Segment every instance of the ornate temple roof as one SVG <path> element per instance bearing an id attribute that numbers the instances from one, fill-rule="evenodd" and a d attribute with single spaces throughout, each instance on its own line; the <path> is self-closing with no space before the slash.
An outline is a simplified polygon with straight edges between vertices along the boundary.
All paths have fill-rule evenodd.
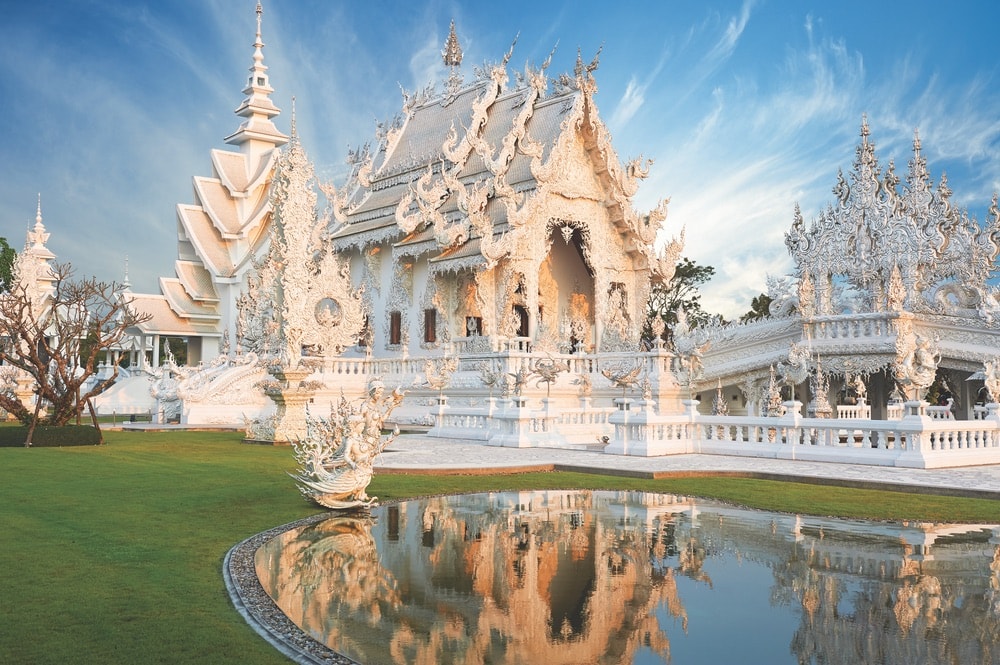
<path id="1" fill-rule="evenodd" d="M 442 260 L 459 257 L 474 262 L 474 255 L 498 250 L 492 239 L 503 230 L 517 227 L 522 220 L 511 220 L 528 208 L 527 202 L 545 183 L 569 197 L 590 199 L 605 206 L 608 216 L 623 235 L 639 235 L 639 242 L 629 244 L 630 251 L 647 252 L 665 215 L 665 203 L 648 216 L 637 215 L 630 202 L 645 171 L 637 160 L 622 166 L 594 104 L 596 58 L 588 66 L 578 57 L 574 74 L 548 79 L 548 59 L 542 66 L 515 73 L 513 86 L 506 66 L 512 51 L 500 62 L 476 70 L 476 79 L 467 85 L 457 71 L 462 55 L 452 28 L 442 54 L 452 73 L 444 86 L 405 96 L 401 117 L 378 128 L 374 145 L 352 153 L 353 171 L 348 183 L 332 196 L 337 225 L 331 238 L 338 250 L 398 240 L 412 254 L 414 245 Z M 567 175 L 551 162 L 556 150 L 584 155 L 594 164 L 585 174 Z M 474 246 L 469 244 L 486 236 L 492 241 Z"/>
<path id="2" fill-rule="evenodd" d="M 180 317 L 172 307 L 165 296 L 152 294 L 130 294 L 133 306 L 136 310 L 150 315 L 151 319 L 135 326 L 143 334 L 154 334 L 176 336 L 220 336 L 217 320 L 201 321 Z"/>

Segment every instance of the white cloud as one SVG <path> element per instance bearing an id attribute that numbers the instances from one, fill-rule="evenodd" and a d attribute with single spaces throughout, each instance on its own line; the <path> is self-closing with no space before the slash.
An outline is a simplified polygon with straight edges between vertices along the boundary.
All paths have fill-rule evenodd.
<path id="1" fill-rule="evenodd" d="M 728 59 L 734 51 L 747 25 L 754 2 L 750 0 L 744 0 L 739 15 L 730 18 L 725 30 L 707 56 L 707 60 L 715 66 Z"/>
<path id="2" fill-rule="evenodd" d="M 612 114 L 608 123 L 612 127 L 617 127 L 622 126 L 629 122 L 645 101 L 644 95 L 646 86 L 638 84 L 634 76 L 630 80 L 622 97 Z"/>

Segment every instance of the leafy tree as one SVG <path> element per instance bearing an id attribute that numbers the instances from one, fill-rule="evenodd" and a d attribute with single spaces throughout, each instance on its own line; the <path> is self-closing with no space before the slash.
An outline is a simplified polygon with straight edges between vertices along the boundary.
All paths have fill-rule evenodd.
<path id="1" fill-rule="evenodd" d="M 762 292 L 761 294 L 753 298 L 751 302 L 751 309 L 739 318 L 739 322 L 744 323 L 761 320 L 769 317 L 770 313 L 769 308 L 772 301 L 772 298 Z"/>
<path id="2" fill-rule="evenodd" d="M 95 373 L 100 355 L 121 342 L 128 328 L 148 320 L 150 315 L 136 313 L 125 293 L 125 285 L 118 283 L 97 281 L 94 277 L 75 281 L 70 264 L 57 264 L 51 267 L 52 295 L 40 298 L 35 292 L 33 283 L 15 283 L 8 293 L 0 295 L 0 362 L 28 373 L 35 383 L 36 403 L 33 413 L 22 403 L 10 385 L 0 388 L 0 406 L 29 426 L 27 444 L 38 422 L 62 427 L 74 418 L 79 422 L 83 408 L 89 407 L 96 428 L 96 415 L 90 400 L 108 389 L 116 381 L 118 370 L 116 366 L 110 376 L 84 390 L 84 386 Z M 40 421 L 39 415 L 42 404 L 49 406 L 47 416 Z"/>
<path id="3" fill-rule="evenodd" d="M 693 327 L 707 324 L 718 317 L 703 310 L 701 303 L 701 295 L 697 287 L 708 282 L 715 273 L 714 267 L 700 265 L 683 256 L 678 263 L 673 277 L 667 284 L 654 284 L 647 305 L 647 316 L 643 328 L 643 337 L 651 340 L 653 336 L 651 324 L 656 318 L 662 319 L 666 326 L 664 334 L 666 340 L 671 340 L 673 329 L 677 322 L 677 311 L 683 308 L 687 316 L 688 324 Z"/>
<path id="4" fill-rule="evenodd" d="M 7 239 L 4 237 L 0 237 L 0 291 L 5 292 L 11 288 L 13 281 L 13 266 L 17 255 L 15 250 L 9 246 Z"/>

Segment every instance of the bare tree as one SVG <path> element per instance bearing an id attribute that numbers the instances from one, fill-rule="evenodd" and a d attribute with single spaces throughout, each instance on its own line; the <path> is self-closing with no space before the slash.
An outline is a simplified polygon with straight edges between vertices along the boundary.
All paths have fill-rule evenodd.
<path id="1" fill-rule="evenodd" d="M 95 278 L 73 279 L 73 268 L 68 264 L 53 264 L 50 275 L 52 294 L 40 298 L 32 284 L 16 282 L 8 293 L 0 295 L 0 361 L 28 373 L 35 381 L 36 405 L 32 413 L 11 390 L 0 392 L 0 405 L 29 427 L 27 444 L 39 419 L 40 409 L 44 403 L 49 409 L 42 423 L 60 426 L 65 425 L 75 418 L 79 424 L 83 409 L 89 407 L 94 426 L 99 428 L 91 399 L 108 389 L 118 377 L 118 366 L 114 367 L 110 375 L 83 389 L 96 371 L 100 355 L 123 341 L 129 328 L 148 320 L 151 315 L 136 313 L 122 283 L 99 281 Z"/>

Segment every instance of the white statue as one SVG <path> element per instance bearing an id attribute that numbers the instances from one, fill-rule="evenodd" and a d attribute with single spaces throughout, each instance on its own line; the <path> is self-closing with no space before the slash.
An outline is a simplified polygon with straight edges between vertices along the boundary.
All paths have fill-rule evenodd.
<path id="1" fill-rule="evenodd" d="M 989 393 L 991 402 L 997 402 L 1000 398 L 1000 357 L 984 362 L 984 373 L 985 377 L 984 381 L 986 389 Z"/>
<path id="2" fill-rule="evenodd" d="M 307 439 L 293 445 L 299 469 L 292 477 L 296 479 L 301 493 L 309 499 L 323 506 L 334 509 L 345 509 L 373 506 L 378 498 L 368 496 L 366 490 L 373 476 L 374 458 L 395 439 L 399 429 L 383 439 L 382 431 L 385 420 L 391 412 L 403 399 L 403 392 L 398 388 L 388 395 L 384 395 L 384 386 L 377 378 L 370 382 L 366 399 L 355 409 L 344 399 L 331 413 L 328 420 L 310 418 Z"/>
<path id="3" fill-rule="evenodd" d="M 897 336 L 897 363 L 894 369 L 894 374 L 897 381 L 906 394 L 908 400 L 920 400 L 934 381 L 940 356 L 936 340 L 919 334 L 909 333 Z"/>

